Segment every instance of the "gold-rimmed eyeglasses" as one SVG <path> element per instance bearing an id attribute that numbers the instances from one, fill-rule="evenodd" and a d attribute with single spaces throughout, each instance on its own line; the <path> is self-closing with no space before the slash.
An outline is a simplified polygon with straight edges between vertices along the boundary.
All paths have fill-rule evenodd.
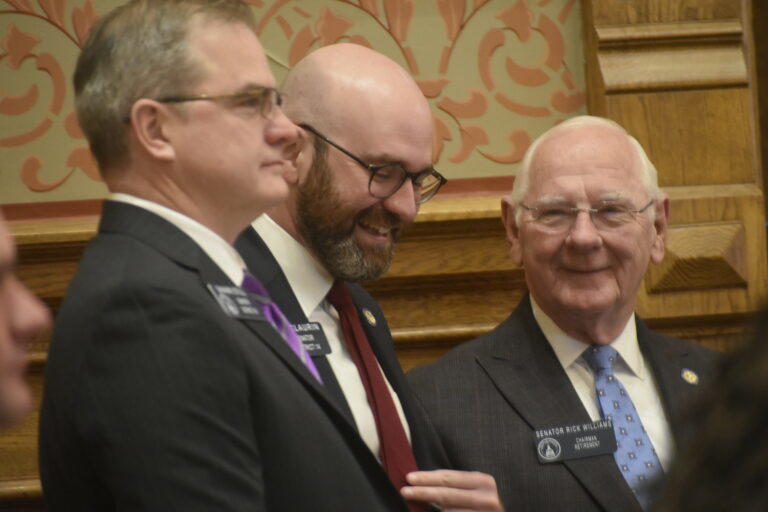
<path id="1" fill-rule="evenodd" d="M 239 106 L 256 108 L 263 117 L 268 118 L 276 108 L 282 106 L 282 95 L 277 89 L 269 87 L 258 87 L 234 93 L 213 95 L 209 94 L 202 94 L 191 96 L 165 96 L 155 100 L 162 103 L 177 103 L 197 101 L 229 101 L 235 106 Z"/>

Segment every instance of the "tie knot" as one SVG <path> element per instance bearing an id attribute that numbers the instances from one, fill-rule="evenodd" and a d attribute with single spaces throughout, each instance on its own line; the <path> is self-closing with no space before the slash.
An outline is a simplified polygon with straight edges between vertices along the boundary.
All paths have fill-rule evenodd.
<path id="1" fill-rule="evenodd" d="M 582 357 L 593 371 L 593 372 L 598 373 L 604 371 L 611 372 L 614 363 L 618 355 L 617 351 L 612 347 L 608 345 L 592 345 L 582 353 Z"/>
<path id="2" fill-rule="evenodd" d="M 350 291 L 344 282 L 336 280 L 326 297 L 329 303 L 340 313 L 347 305 L 352 303 Z"/>
<path id="3" fill-rule="evenodd" d="M 247 270 L 244 270 L 244 275 L 243 280 L 241 284 L 241 288 L 251 293 L 262 297 L 268 301 L 271 301 L 271 299 L 268 292 L 262 283 L 254 276 Z"/>

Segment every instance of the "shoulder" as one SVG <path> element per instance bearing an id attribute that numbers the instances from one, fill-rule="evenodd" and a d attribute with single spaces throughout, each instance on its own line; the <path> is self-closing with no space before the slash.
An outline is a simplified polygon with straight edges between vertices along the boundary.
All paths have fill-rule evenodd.
<path id="1" fill-rule="evenodd" d="M 638 333 L 638 340 L 644 353 L 659 365 L 679 363 L 703 373 L 708 374 L 713 373 L 723 356 L 721 352 L 705 347 L 692 341 L 670 337 L 650 329 L 639 317 L 637 321 Z"/>
<path id="2" fill-rule="evenodd" d="M 357 283 L 346 282 L 355 303 L 358 307 L 374 308 L 376 311 L 380 311 L 380 306 L 374 297 L 361 285 Z"/>
<path id="3" fill-rule="evenodd" d="M 494 344 L 509 331 L 509 319 L 490 331 L 478 337 L 462 343 L 449 351 L 436 360 L 410 370 L 407 375 L 409 381 L 414 389 L 418 392 L 446 384 L 446 380 L 458 384 L 460 380 L 471 378 L 472 372 L 480 369 L 477 363 L 478 357 L 491 355 Z"/>
<path id="4" fill-rule="evenodd" d="M 718 359 L 722 356 L 721 352 L 706 347 L 689 340 L 681 339 L 665 335 L 649 328 L 642 319 L 636 317 L 638 339 L 642 342 L 654 347 L 683 354 L 687 354 L 706 360 L 714 361 Z"/>

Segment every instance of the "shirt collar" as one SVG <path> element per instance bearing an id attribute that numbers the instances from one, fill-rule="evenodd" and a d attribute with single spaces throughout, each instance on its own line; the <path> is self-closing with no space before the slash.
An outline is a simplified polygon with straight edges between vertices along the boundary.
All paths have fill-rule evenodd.
<path id="1" fill-rule="evenodd" d="M 312 255 L 305 247 L 267 215 L 263 214 L 251 224 L 269 248 L 287 279 L 290 286 L 307 319 L 322 302 L 332 287 L 334 279 L 330 274 Z"/>
<path id="2" fill-rule="evenodd" d="M 532 295 L 530 296 L 533 314 L 535 319 L 552 348 L 558 360 L 565 370 L 575 363 L 587 365 L 579 358 L 587 347 L 587 344 L 568 335 L 542 310 Z M 610 345 L 618 352 L 627 368 L 640 379 L 645 379 L 646 375 L 645 363 L 639 348 L 637 336 L 635 317 L 633 313 L 619 336 Z"/>
<path id="3" fill-rule="evenodd" d="M 157 215 L 174 225 L 192 239 L 227 276 L 235 285 L 239 286 L 243 279 L 243 272 L 245 265 L 241 257 L 234 247 L 233 247 L 217 234 L 197 221 L 179 212 L 154 202 L 125 193 L 110 193 L 107 199 L 132 205 L 141 208 Z"/>

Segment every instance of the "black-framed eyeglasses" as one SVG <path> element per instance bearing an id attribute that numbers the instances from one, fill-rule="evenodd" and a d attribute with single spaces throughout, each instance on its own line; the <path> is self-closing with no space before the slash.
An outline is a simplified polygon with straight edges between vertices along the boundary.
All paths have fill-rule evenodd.
<path id="1" fill-rule="evenodd" d="M 521 202 L 519 204 L 522 208 L 531 213 L 531 218 L 543 229 L 550 232 L 560 234 L 570 231 L 575 223 L 577 215 L 581 212 L 588 213 L 596 229 L 602 231 L 607 231 L 620 228 L 634 221 L 637 215 L 643 213 L 654 204 L 655 199 L 651 199 L 645 206 L 639 209 L 633 209 L 629 204 L 611 201 L 606 201 L 596 207 L 588 208 L 580 208 L 565 204 L 544 204 L 530 207 Z"/>
<path id="2" fill-rule="evenodd" d="M 369 164 L 343 147 L 329 139 L 311 126 L 306 124 L 299 124 L 300 127 L 312 133 L 326 143 L 332 146 L 346 155 L 370 172 L 369 192 L 374 198 L 385 199 L 396 193 L 409 178 L 412 182 L 416 204 L 423 204 L 434 196 L 443 184 L 447 182 L 446 178 L 433 168 L 429 168 L 416 173 L 407 172 L 401 164 L 397 163 Z"/>
<path id="3" fill-rule="evenodd" d="M 263 117 L 268 118 L 276 108 L 282 106 L 282 95 L 277 89 L 270 87 L 258 87 L 234 93 L 214 95 L 208 94 L 201 94 L 193 96 L 168 96 L 155 99 L 161 103 L 178 103 L 196 101 L 215 101 L 226 100 L 231 102 L 235 106 L 240 106 L 256 108 Z"/>

